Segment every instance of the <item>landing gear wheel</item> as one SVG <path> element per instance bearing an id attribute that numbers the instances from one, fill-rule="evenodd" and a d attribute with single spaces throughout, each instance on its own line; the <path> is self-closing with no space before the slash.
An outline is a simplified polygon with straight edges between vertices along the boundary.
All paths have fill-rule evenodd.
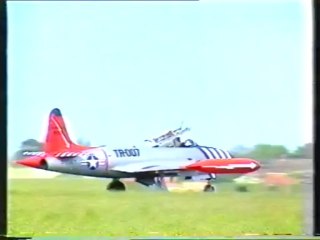
<path id="1" fill-rule="evenodd" d="M 124 183 L 120 182 L 122 181 L 117 180 L 113 180 L 112 182 L 108 184 L 106 190 L 111 191 L 125 191 L 126 189 Z"/>
<path id="2" fill-rule="evenodd" d="M 215 187 L 209 184 L 205 185 L 205 186 L 203 191 L 206 192 L 215 192 Z"/>

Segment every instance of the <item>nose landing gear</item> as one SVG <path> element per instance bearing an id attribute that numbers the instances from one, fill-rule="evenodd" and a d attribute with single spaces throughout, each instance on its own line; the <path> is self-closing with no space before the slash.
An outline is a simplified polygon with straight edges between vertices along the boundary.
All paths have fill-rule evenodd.
<path id="1" fill-rule="evenodd" d="M 212 185 L 210 180 L 209 179 L 206 185 L 205 184 L 203 191 L 206 192 L 215 192 L 216 190 L 214 186 Z"/>

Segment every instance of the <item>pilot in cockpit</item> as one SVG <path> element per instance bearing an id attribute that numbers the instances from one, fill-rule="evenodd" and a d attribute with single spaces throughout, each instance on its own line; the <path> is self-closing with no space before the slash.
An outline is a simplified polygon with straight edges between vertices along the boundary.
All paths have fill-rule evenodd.
<path id="1" fill-rule="evenodd" d="M 178 136 L 175 140 L 174 146 L 175 145 L 177 147 L 192 147 L 197 145 L 193 140 L 189 139 L 185 140 L 187 141 L 182 142 L 180 138 Z"/>

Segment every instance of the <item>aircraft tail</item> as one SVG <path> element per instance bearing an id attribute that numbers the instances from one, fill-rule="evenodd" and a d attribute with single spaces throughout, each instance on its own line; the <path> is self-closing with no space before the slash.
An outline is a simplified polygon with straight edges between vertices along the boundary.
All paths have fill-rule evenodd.
<path id="1" fill-rule="evenodd" d="M 50 113 L 49 118 L 48 129 L 44 146 L 44 151 L 47 152 L 53 152 L 67 150 L 71 151 L 75 151 L 89 149 L 90 147 L 81 146 L 74 143 L 70 138 L 67 130 L 65 124 L 64 120 L 61 113 L 60 109 L 56 108 L 54 108 Z"/>

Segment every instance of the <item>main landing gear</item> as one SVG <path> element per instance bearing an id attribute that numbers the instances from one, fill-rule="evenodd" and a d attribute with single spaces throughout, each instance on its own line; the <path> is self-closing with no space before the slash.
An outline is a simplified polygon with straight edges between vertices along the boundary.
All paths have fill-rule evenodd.
<path id="1" fill-rule="evenodd" d="M 136 179 L 136 183 L 137 182 L 148 187 L 154 186 L 156 189 L 161 190 L 167 191 L 168 190 L 165 183 L 163 178 L 162 177 L 158 177 L 156 178 Z M 106 190 L 111 191 L 125 191 L 126 189 L 125 184 L 123 183 L 118 179 L 114 179 L 107 185 Z M 209 179 L 207 183 L 204 187 L 203 192 L 216 192 L 216 188 L 212 185 L 210 180 Z"/>
<path id="2" fill-rule="evenodd" d="M 150 177 L 146 178 L 136 178 L 136 182 L 148 187 L 152 187 L 156 189 L 161 190 L 167 191 L 167 188 L 164 180 L 163 177 L 158 177 L 152 178 L 154 177 Z M 107 185 L 106 190 L 109 191 L 125 191 L 126 189 L 125 184 L 123 183 L 118 179 L 114 179 Z"/>
<path id="3" fill-rule="evenodd" d="M 113 179 L 107 186 L 106 190 L 111 191 L 125 191 L 126 189 L 125 184 L 120 181 L 118 180 L 120 179 Z"/>

